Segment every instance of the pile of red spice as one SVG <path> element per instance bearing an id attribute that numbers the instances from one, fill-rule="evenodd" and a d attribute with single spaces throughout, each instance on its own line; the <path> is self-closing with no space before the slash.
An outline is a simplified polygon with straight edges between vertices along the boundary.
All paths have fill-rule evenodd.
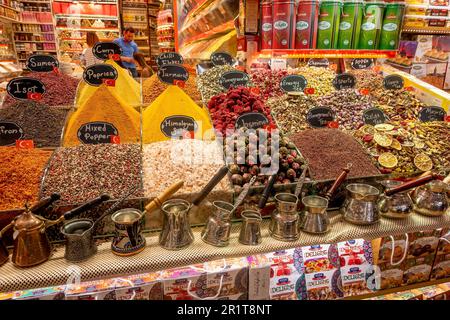
<path id="1" fill-rule="evenodd" d="M 278 70 L 274 71 L 269 69 L 256 69 L 252 70 L 250 74 L 253 85 L 260 90 L 260 94 L 262 99 L 266 100 L 273 97 L 277 97 L 282 95 L 285 93 L 280 87 L 280 83 L 283 77 L 287 76 L 289 74 L 287 70 Z"/>
<path id="2" fill-rule="evenodd" d="M 274 125 L 273 119 L 270 113 L 270 110 L 258 96 L 251 92 L 249 88 L 239 87 L 234 89 L 230 89 L 227 93 L 220 94 L 212 97 L 208 103 L 208 107 L 213 123 L 215 130 L 225 135 L 226 130 L 232 130 L 235 128 L 235 124 L 240 115 L 251 112 L 263 113 L 269 121 L 269 125 Z"/>

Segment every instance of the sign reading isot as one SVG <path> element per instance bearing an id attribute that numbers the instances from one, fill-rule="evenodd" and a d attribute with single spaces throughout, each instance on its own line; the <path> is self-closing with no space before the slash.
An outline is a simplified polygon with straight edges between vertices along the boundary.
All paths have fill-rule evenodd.
<path id="1" fill-rule="evenodd" d="M 26 77 L 20 77 L 18 78 L 14 78 L 8 82 L 6 90 L 9 95 L 15 99 L 20 100 L 40 100 L 45 92 L 46 90 L 45 86 L 40 80 L 32 78 Z"/>

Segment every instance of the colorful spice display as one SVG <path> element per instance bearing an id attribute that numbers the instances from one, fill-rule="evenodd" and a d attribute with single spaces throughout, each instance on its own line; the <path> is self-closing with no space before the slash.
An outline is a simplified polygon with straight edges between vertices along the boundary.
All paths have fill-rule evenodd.
<path id="1" fill-rule="evenodd" d="M 247 113 L 254 112 L 263 114 L 267 119 L 269 125 L 273 125 L 273 120 L 269 109 L 260 98 L 251 92 L 249 88 L 239 87 L 234 89 L 230 89 L 227 93 L 222 94 L 212 97 L 208 104 L 208 108 L 212 119 L 215 130 L 225 135 L 227 129 L 234 130 L 236 125 L 236 121 L 240 115 Z"/>
<path id="2" fill-rule="evenodd" d="M 25 75 L 28 77 L 40 80 L 45 86 L 46 91 L 39 103 L 50 106 L 72 106 L 74 102 L 78 84 L 80 80 L 62 73 L 57 74 L 54 72 L 43 73 L 37 72 L 32 72 Z M 8 95 L 5 98 L 3 106 L 7 107 L 16 103 L 18 101 Z"/>
<path id="3" fill-rule="evenodd" d="M 66 129 L 64 135 L 63 142 L 63 146 L 73 146 L 78 145 L 84 142 L 79 135 L 79 129 L 85 125 L 94 122 L 105 122 L 110 124 L 117 129 L 117 134 L 120 138 L 121 143 L 135 143 L 140 141 L 140 116 L 139 112 L 129 105 L 119 97 L 115 95 L 111 88 L 102 84 L 94 94 L 71 115 Z M 105 135 L 106 133 L 96 131 L 94 127 L 89 133 L 92 138 L 90 143 L 98 143 L 101 135 Z"/>
<path id="4" fill-rule="evenodd" d="M 356 79 L 356 89 L 368 89 L 369 93 L 383 88 L 383 77 L 381 73 L 376 72 L 371 69 L 363 69 L 359 70 L 349 70 L 349 73 L 354 75 Z"/>
<path id="5" fill-rule="evenodd" d="M 260 90 L 261 98 L 265 100 L 273 97 L 277 97 L 283 95 L 284 91 L 280 87 L 280 83 L 283 77 L 289 74 L 287 70 L 279 70 L 273 71 L 269 69 L 254 69 L 250 74 L 254 86 Z"/>
<path id="6" fill-rule="evenodd" d="M 333 129 L 308 129 L 290 136 L 292 141 L 298 148 L 300 152 L 308 162 L 309 166 L 309 172 L 314 180 L 322 180 L 335 179 L 349 163 L 353 164 L 348 175 L 350 177 L 361 177 L 377 175 L 380 173 L 372 163 L 370 158 L 358 142 L 349 135 L 339 130 Z"/>
<path id="7" fill-rule="evenodd" d="M 18 149 L 14 147 L 0 147 L 0 210 L 5 210 L 23 208 L 26 203 L 31 206 L 38 200 L 39 189 L 43 172 L 52 152 L 39 149 Z"/>
<path id="8" fill-rule="evenodd" d="M 177 180 L 183 180 L 184 184 L 178 193 L 194 193 L 200 191 L 224 164 L 222 151 L 219 145 L 214 141 L 203 141 L 195 139 L 184 139 L 182 140 L 171 140 L 152 143 L 143 147 L 144 194 L 148 197 L 152 197 L 156 196 L 162 192 Z M 213 190 L 229 190 L 230 186 L 225 178 Z"/>
<path id="9" fill-rule="evenodd" d="M 305 66 L 292 70 L 292 73 L 302 75 L 306 78 L 307 82 L 307 88 L 311 88 L 315 90 L 312 96 L 316 97 L 326 95 L 334 91 L 335 91 L 332 82 L 336 75 L 334 71 L 329 68 L 316 67 L 308 66 Z"/>
<path id="10" fill-rule="evenodd" d="M 345 89 L 336 91 L 330 94 L 317 99 L 317 104 L 322 107 L 330 107 L 335 113 L 335 118 L 338 122 L 340 127 L 347 130 L 353 130 L 358 128 L 363 125 L 363 110 L 373 107 L 372 106 L 369 96 L 360 94 L 356 89 Z"/>
<path id="11" fill-rule="evenodd" d="M 170 86 L 163 82 L 161 82 L 156 74 L 154 75 L 144 81 L 142 85 L 143 98 L 144 104 L 149 104 L 153 102 L 160 94 Z M 190 98 L 196 102 L 201 102 L 201 96 L 196 84 L 197 80 L 196 81 L 197 76 L 193 73 L 190 73 L 185 85 L 182 89 Z"/>
<path id="12" fill-rule="evenodd" d="M 231 66 L 227 65 L 223 65 L 221 66 L 216 66 L 212 68 L 207 70 L 197 77 L 197 85 L 200 92 L 203 98 L 203 101 L 206 105 L 210 99 L 214 96 L 226 91 L 226 90 L 220 83 L 220 79 L 222 74 L 229 71 L 237 70 Z"/>
<path id="13" fill-rule="evenodd" d="M 137 144 L 101 144 L 99 145 L 81 145 L 76 147 L 64 148 L 58 148 L 52 158 L 47 171 L 41 192 L 43 197 L 48 196 L 55 192 L 61 193 L 61 202 L 70 204 L 83 202 L 96 197 L 104 193 L 108 194 L 113 198 L 118 198 L 122 197 L 129 192 L 132 187 L 141 184 L 141 159 L 140 146 Z M 134 196 L 142 196 L 142 188 L 134 193 Z"/>
<path id="14" fill-rule="evenodd" d="M 175 136 L 182 136 L 188 132 L 194 133 L 195 138 L 208 140 L 214 138 L 214 133 L 212 129 L 212 125 L 206 110 L 198 105 L 180 88 L 174 85 L 170 85 L 162 94 L 147 107 L 142 116 L 143 128 L 143 139 L 144 143 L 149 143 L 166 140 L 170 139 Z"/>
<path id="15" fill-rule="evenodd" d="M 232 181 L 236 192 L 240 192 L 242 186 L 249 181 L 254 176 L 259 176 L 253 186 L 260 186 L 266 184 L 270 176 L 269 172 L 271 168 L 276 170 L 278 183 L 288 184 L 298 180 L 303 170 L 304 160 L 298 152 L 295 146 L 287 137 L 281 136 L 277 137 L 279 150 L 277 151 L 272 143 L 274 138 L 272 133 L 263 129 L 249 130 L 245 128 L 241 128 L 230 137 L 235 140 L 236 146 L 228 142 L 224 148 L 226 161 L 229 166 Z M 245 148 L 245 156 L 240 154 Z M 264 168 L 268 171 L 260 175 Z M 278 160 L 278 164 L 273 162 Z"/>
<path id="16" fill-rule="evenodd" d="M 316 101 L 302 93 L 289 93 L 277 98 L 268 99 L 267 105 L 271 110 L 280 129 L 285 134 L 291 134 L 310 127 L 306 121 L 306 115 L 309 109 L 317 106 Z"/>
<path id="17" fill-rule="evenodd" d="M 37 104 L 33 102 L 18 102 L 14 104 L 0 109 L 0 119 L 3 121 L 9 121 L 18 124 L 24 131 L 23 139 L 29 139 L 33 140 L 36 147 L 56 147 L 60 145 L 61 135 L 70 107 L 51 107 L 44 105 Z"/>

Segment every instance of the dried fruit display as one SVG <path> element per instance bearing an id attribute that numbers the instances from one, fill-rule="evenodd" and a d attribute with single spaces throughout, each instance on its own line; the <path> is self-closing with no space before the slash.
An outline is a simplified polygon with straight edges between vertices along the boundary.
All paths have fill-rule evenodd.
<path id="1" fill-rule="evenodd" d="M 357 89 L 367 89 L 371 92 L 382 89 L 383 87 L 383 78 L 382 74 L 371 69 L 363 69 L 359 70 L 349 70 L 348 73 L 353 74 L 356 79 L 356 85 Z"/>
<path id="2" fill-rule="evenodd" d="M 336 75 L 332 69 L 328 68 L 316 67 L 304 66 L 292 70 L 292 73 L 302 75 L 306 78 L 307 82 L 307 88 L 311 88 L 315 90 L 312 96 L 317 97 L 323 96 L 335 91 L 335 89 L 332 84 L 332 82 Z"/>
<path id="3" fill-rule="evenodd" d="M 196 80 L 198 88 L 202 96 L 204 104 L 207 104 L 210 99 L 214 96 L 226 91 L 226 90 L 220 83 L 220 79 L 223 73 L 230 71 L 234 71 L 237 70 L 233 67 L 228 65 L 223 65 L 221 66 L 216 66 L 212 68 L 207 70 L 197 77 L 197 80 Z"/>
<path id="4" fill-rule="evenodd" d="M 254 86 L 260 90 L 260 94 L 262 99 L 266 100 L 273 97 L 277 97 L 283 95 L 284 91 L 280 87 L 280 83 L 283 77 L 284 77 L 290 73 L 286 70 L 278 70 L 274 71 L 269 69 L 254 69 L 250 74 Z"/>

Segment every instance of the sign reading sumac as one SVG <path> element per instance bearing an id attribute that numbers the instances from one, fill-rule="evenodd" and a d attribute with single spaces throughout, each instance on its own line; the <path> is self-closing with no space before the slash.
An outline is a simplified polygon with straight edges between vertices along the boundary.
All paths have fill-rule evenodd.
<path id="1" fill-rule="evenodd" d="M 32 55 L 27 59 L 26 64 L 26 68 L 32 71 L 37 72 L 50 72 L 59 67 L 59 63 L 57 59 L 54 57 L 50 55 Z"/>
<path id="2" fill-rule="evenodd" d="M 374 125 L 380 124 L 384 123 L 389 120 L 389 119 L 380 108 L 370 108 L 363 111 L 363 123 L 375 126 Z"/>
<path id="3" fill-rule="evenodd" d="M 179 65 L 171 64 L 167 64 L 169 65 L 164 65 L 159 68 L 157 73 L 158 77 L 161 81 L 166 83 L 169 84 L 175 84 L 176 81 L 187 81 L 189 77 L 189 73 L 188 72 L 183 66 Z"/>
<path id="4" fill-rule="evenodd" d="M 248 83 L 250 79 L 247 73 L 246 73 L 239 71 L 229 71 L 224 73 L 223 73 L 220 79 L 220 83 L 225 89 L 229 89 L 231 87 L 246 86 Z"/>
<path id="5" fill-rule="evenodd" d="M 40 80 L 32 78 L 24 77 L 19 78 L 15 78 L 9 81 L 6 89 L 9 95 L 16 99 L 23 100 L 34 99 L 30 96 L 34 95 L 38 95 L 42 96 L 45 92 L 45 86 Z"/>
<path id="6" fill-rule="evenodd" d="M 235 125 L 236 128 L 239 128 L 244 127 L 250 129 L 256 129 L 261 128 L 270 123 L 269 122 L 269 121 L 265 115 L 261 113 L 253 112 L 249 112 L 251 113 L 247 113 L 243 114 L 237 118 Z"/>
<path id="7" fill-rule="evenodd" d="M 179 53 L 173 52 L 166 52 L 159 54 L 156 59 L 156 64 L 160 67 L 164 65 L 173 64 L 182 64 L 183 62 L 183 58 Z"/>
<path id="8" fill-rule="evenodd" d="M 419 111 L 419 118 L 422 122 L 439 121 L 444 121 L 446 115 L 446 111 L 441 107 L 437 106 L 429 106 L 431 107 L 426 107 Z"/>
<path id="9" fill-rule="evenodd" d="M 306 119 L 310 126 L 317 128 L 324 127 L 326 127 L 328 123 L 329 122 L 334 120 L 334 114 L 332 110 L 330 108 L 326 107 L 316 107 L 309 110 L 306 116 Z"/>
<path id="10" fill-rule="evenodd" d="M 301 75 L 288 75 L 284 77 L 283 77 L 280 83 L 280 86 L 283 91 L 288 92 L 303 92 L 307 85 L 307 81 L 305 77 Z"/>
<path id="11" fill-rule="evenodd" d="M 355 87 L 356 83 L 356 79 L 353 75 L 346 73 L 342 73 L 344 74 L 339 74 L 334 78 L 333 82 L 333 86 L 334 86 L 336 90 L 350 89 Z"/>
<path id="12" fill-rule="evenodd" d="M 92 51 L 95 57 L 101 60 L 105 60 L 109 59 L 109 55 L 114 54 L 122 55 L 122 48 L 117 44 L 113 42 L 97 42 L 92 49 Z"/>
<path id="13" fill-rule="evenodd" d="M 329 60 L 325 58 L 312 58 L 308 60 L 308 66 L 319 67 L 328 67 L 329 65 Z"/>
<path id="14" fill-rule="evenodd" d="M 78 130 L 77 134 L 78 138 L 82 143 L 87 144 L 111 143 L 111 136 L 118 136 L 119 134 L 118 130 L 113 124 L 106 122 L 88 122 L 90 123 L 83 124 Z"/>
<path id="15" fill-rule="evenodd" d="M 196 132 L 198 129 L 198 125 L 196 121 L 192 117 L 181 115 L 175 115 L 173 116 L 167 117 L 161 122 L 160 127 L 161 131 L 165 136 L 170 138 L 175 137 L 182 137 L 185 133 L 190 132 Z"/>
<path id="16" fill-rule="evenodd" d="M 5 146 L 14 145 L 16 141 L 16 140 L 20 140 L 23 138 L 24 134 L 23 130 L 20 126 L 15 123 L 11 122 L 1 122 L 0 120 L 0 146 Z"/>
<path id="17" fill-rule="evenodd" d="M 402 89 L 404 85 L 404 81 L 402 77 L 397 75 L 389 75 L 384 78 L 383 82 L 385 89 L 396 90 Z"/>
<path id="18" fill-rule="evenodd" d="M 233 63 L 233 59 L 231 55 L 227 53 L 223 52 L 214 52 L 213 54 L 212 52 L 210 59 L 212 63 L 216 66 L 225 65 L 232 65 Z"/>
<path id="19" fill-rule="evenodd" d="M 86 68 L 84 71 L 83 76 L 84 81 L 91 85 L 96 86 L 100 86 L 104 80 L 109 79 L 116 80 L 118 77 L 118 73 L 116 69 L 112 66 L 107 64 L 96 64 Z"/>
<path id="20" fill-rule="evenodd" d="M 356 59 L 352 59 L 351 64 L 352 69 L 365 69 L 371 67 L 373 63 L 373 60 L 368 58 L 354 58 Z"/>

